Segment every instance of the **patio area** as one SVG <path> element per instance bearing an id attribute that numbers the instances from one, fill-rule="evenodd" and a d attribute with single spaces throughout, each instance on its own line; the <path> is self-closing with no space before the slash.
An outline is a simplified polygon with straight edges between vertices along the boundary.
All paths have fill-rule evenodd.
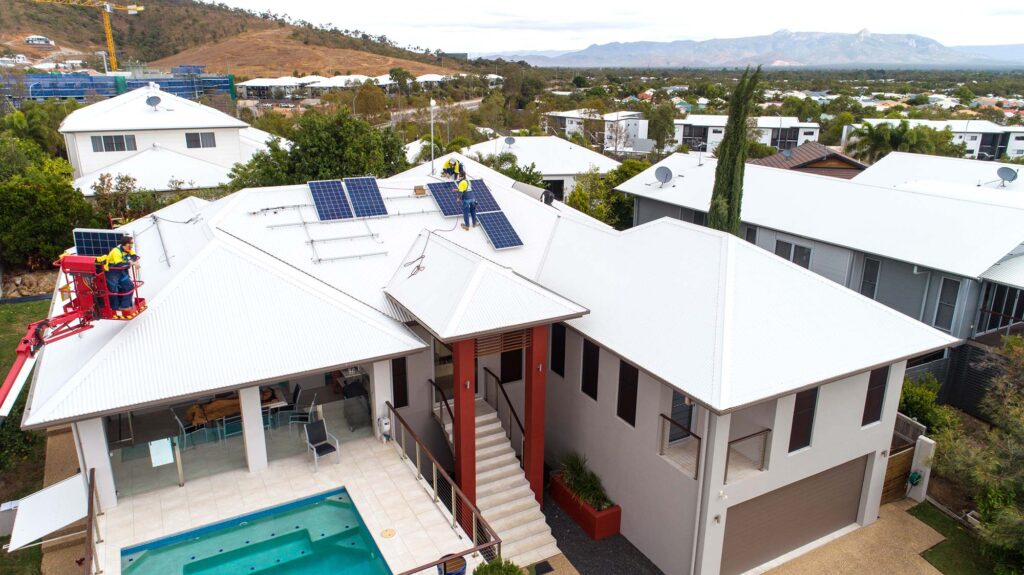
<path id="1" fill-rule="evenodd" d="M 401 459 L 394 448 L 369 437 L 341 439 L 341 463 L 332 455 L 320 462 L 319 472 L 314 472 L 312 458 L 302 452 L 305 441 L 283 429 L 268 436 L 268 441 L 289 440 L 300 447 L 299 455 L 272 457 L 267 470 L 252 474 L 242 467 L 187 480 L 184 487 L 178 487 L 175 481 L 169 486 L 152 489 L 137 495 L 120 494 L 118 506 L 98 518 L 103 541 L 97 547 L 104 574 L 120 574 L 120 549 L 340 487 L 346 488 L 393 573 L 398 573 L 435 560 L 445 554 L 465 550 L 473 545 L 461 530 L 453 530 L 449 519 L 434 503 L 424 483 L 417 481 L 409 463 Z M 205 448 L 224 451 L 219 444 L 197 446 L 192 452 Z M 393 528 L 395 535 L 386 539 L 381 532 Z M 328 403 L 324 419 L 332 421 Z"/>

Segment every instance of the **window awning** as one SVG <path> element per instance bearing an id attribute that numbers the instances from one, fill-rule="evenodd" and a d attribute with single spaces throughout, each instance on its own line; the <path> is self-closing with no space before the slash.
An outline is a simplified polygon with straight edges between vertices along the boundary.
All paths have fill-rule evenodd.
<path id="1" fill-rule="evenodd" d="M 88 492 L 83 475 L 79 473 L 69 478 L 45 488 L 20 500 L 7 552 L 13 552 L 86 517 L 88 510 Z"/>

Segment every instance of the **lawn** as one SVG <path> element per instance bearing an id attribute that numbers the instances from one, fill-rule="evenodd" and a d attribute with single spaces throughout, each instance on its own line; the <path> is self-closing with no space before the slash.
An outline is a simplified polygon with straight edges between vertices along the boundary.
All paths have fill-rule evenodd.
<path id="1" fill-rule="evenodd" d="M 39 434 L 26 442 L 22 433 L 17 429 L 21 418 L 21 406 L 27 394 L 27 385 L 10 417 L 0 424 L 0 502 L 17 499 L 42 488 L 45 454 L 45 442 Z M 15 357 L 15 347 L 24 334 L 27 324 L 46 316 L 50 302 L 45 300 L 25 303 L 0 304 L 0 375 L 5 377 Z M 32 575 L 40 573 L 41 550 L 37 547 L 9 554 L 0 550 L 0 575 Z M 19 447 L 17 453 L 8 453 L 16 443 Z M 0 544 L 6 543 L 7 538 L 0 538 Z"/>
<path id="2" fill-rule="evenodd" d="M 993 564 L 982 555 L 980 541 L 965 527 L 942 512 L 930 503 L 924 502 L 909 510 L 911 514 L 943 535 L 946 539 L 921 554 L 926 560 L 945 575 L 985 575 L 993 573 Z"/>

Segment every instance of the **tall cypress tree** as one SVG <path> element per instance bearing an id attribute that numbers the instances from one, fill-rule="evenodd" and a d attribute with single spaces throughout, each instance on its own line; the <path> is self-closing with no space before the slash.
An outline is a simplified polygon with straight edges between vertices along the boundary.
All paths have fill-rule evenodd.
<path id="1" fill-rule="evenodd" d="M 730 99 L 728 119 L 723 139 L 716 149 L 717 164 L 712 197 L 708 216 L 708 225 L 712 228 L 739 235 L 740 231 L 740 218 L 745 164 L 748 146 L 747 133 L 747 121 L 755 96 L 761 70 L 759 66 L 752 74 L 748 67 L 736 86 Z"/>

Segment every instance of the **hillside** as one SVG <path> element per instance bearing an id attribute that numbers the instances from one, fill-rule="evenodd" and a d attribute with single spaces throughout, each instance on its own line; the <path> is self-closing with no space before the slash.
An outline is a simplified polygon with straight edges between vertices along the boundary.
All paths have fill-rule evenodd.
<path id="1" fill-rule="evenodd" d="M 592 46 L 555 57 L 525 56 L 524 60 L 538 66 L 582 67 L 740 67 L 750 65 L 816 67 L 846 67 L 865 66 L 918 68 L 927 67 L 970 67 L 998 65 L 998 63 L 979 56 L 957 51 L 926 37 L 902 34 L 873 34 L 866 30 L 853 34 L 807 32 L 792 32 L 783 30 L 770 35 L 693 41 L 612 43 Z"/>
<path id="2" fill-rule="evenodd" d="M 233 74 L 246 77 L 291 75 L 296 71 L 303 74 L 315 73 L 326 76 L 350 74 L 378 75 L 387 73 L 391 68 L 402 67 L 417 75 L 428 73 L 451 73 L 452 70 L 419 62 L 350 49 L 306 44 L 292 37 L 292 32 L 288 27 L 248 32 L 217 42 L 188 49 L 174 55 L 150 63 L 154 68 L 167 69 L 176 65 L 201 63 L 207 65 L 208 71 Z"/>
<path id="3" fill-rule="evenodd" d="M 968 46 L 957 46 L 953 49 L 963 52 L 990 59 L 1010 62 L 1018 64 L 1024 64 L 1024 44 L 1009 44 L 1007 45 L 990 45 Z"/>

